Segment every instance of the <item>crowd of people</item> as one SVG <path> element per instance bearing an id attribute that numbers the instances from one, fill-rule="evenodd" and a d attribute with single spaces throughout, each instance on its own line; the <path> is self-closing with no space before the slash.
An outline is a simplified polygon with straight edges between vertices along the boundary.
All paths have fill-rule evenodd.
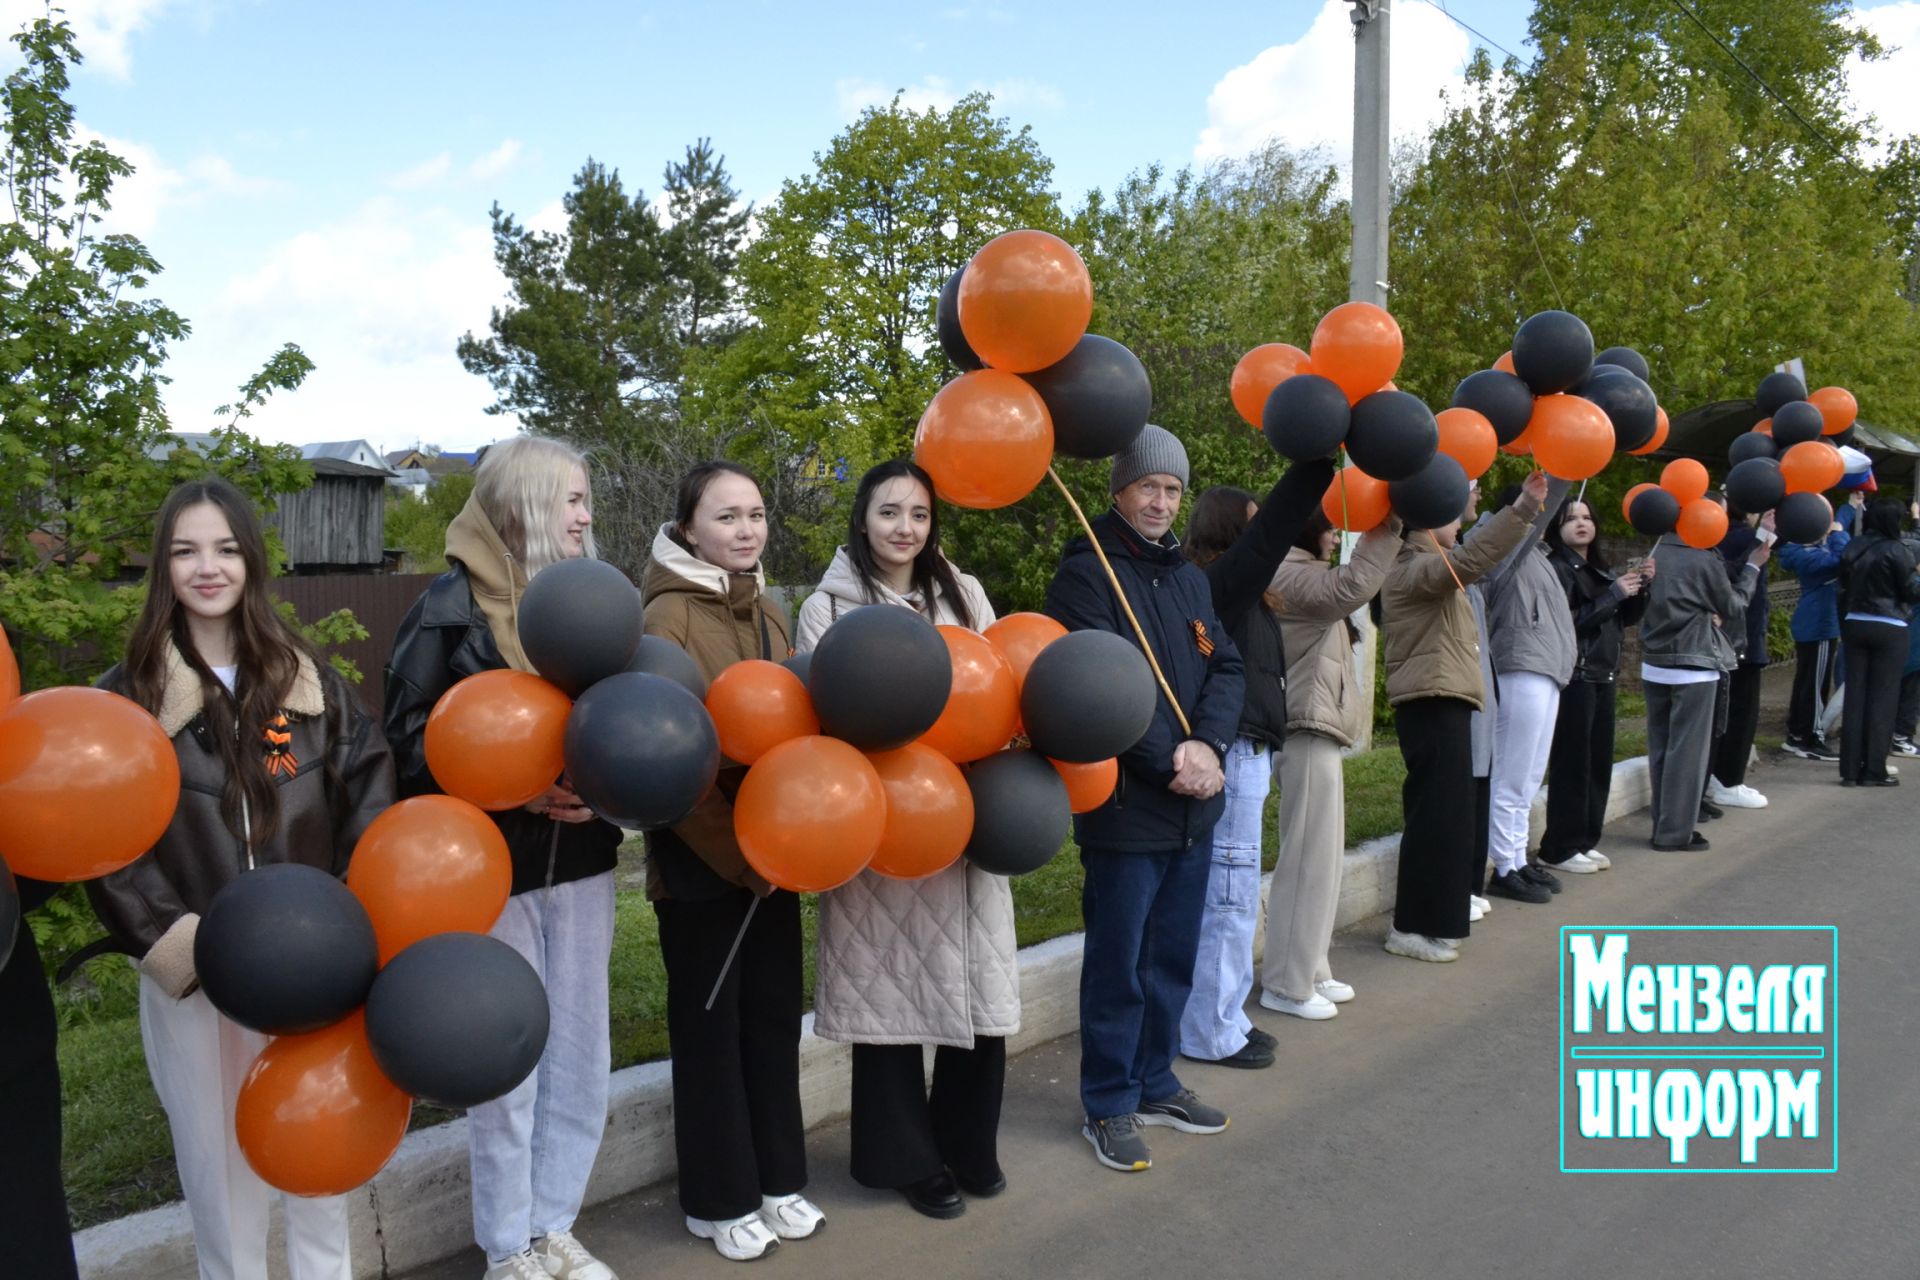
<path id="1" fill-rule="evenodd" d="M 1146 1129 L 1217 1134 L 1229 1118 L 1179 1078 L 1180 1060 L 1256 1069 L 1272 1065 L 1276 1040 L 1247 1017 L 1249 999 L 1306 1022 L 1330 1019 L 1357 994 L 1328 967 L 1346 839 L 1342 755 L 1368 732 L 1373 704 L 1358 666 L 1361 610 L 1375 606 L 1396 738 L 1407 765 L 1396 902 L 1385 950 L 1417 961 L 1453 962 L 1496 898 L 1534 905 L 1611 863 L 1598 847 L 1607 812 L 1625 631 L 1639 628 L 1657 851 L 1706 850 L 1700 827 L 1727 807 L 1767 804 L 1747 781 L 1767 649 L 1770 518 L 1734 512 L 1721 547 L 1698 550 L 1671 536 L 1619 567 L 1608 560 L 1593 507 L 1540 473 L 1430 531 L 1388 520 L 1347 546 L 1321 509 L 1332 463 L 1295 463 L 1263 497 L 1225 486 L 1200 493 L 1178 538 L 1191 478 L 1183 443 L 1152 425 L 1111 463 L 1111 507 L 1065 549 L 1043 608 L 1064 626 L 1141 638 L 1166 682 L 1148 731 L 1121 757 L 1113 796 L 1073 822 L 1084 877 L 1079 1089 L 1084 1135 L 1102 1166 L 1135 1173 L 1152 1167 Z M 151 590 L 124 660 L 102 680 L 153 712 L 175 742 L 184 781 L 179 816 L 153 853 L 89 888 L 102 922 L 139 967 L 142 1044 L 169 1121 L 203 1277 L 264 1276 L 269 1191 L 235 1143 L 234 1098 L 262 1038 L 227 1021 L 196 988 L 197 921 L 219 889 L 260 862 L 301 862 L 340 874 L 366 824 L 397 797 L 435 791 L 422 740 L 435 700 L 466 675 L 530 667 L 514 625 L 518 597 L 545 566 L 595 553 L 588 460 L 561 443 L 525 435 L 489 450 L 445 544 L 449 568 L 401 623 L 387 671 L 384 722 L 377 725 L 273 605 L 259 515 L 221 481 L 182 486 L 159 513 Z M 1013 904 L 1007 880 L 964 861 L 914 882 L 868 872 L 820 897 L 815 1031 L 852 1046 L 851 1176 L 939 1219 L 1007 1186 L 996 1149 L 1009 1039 L 1022 1025 Z M 804 974 L 800 899 L 756 875 L 734 835 L 731 804 L 746 770 L 731 767 L 685 821 L 648 835 L 647 882 L 666 970 L 679 1202 L 689 1231 L 738 1261 L 815 1234 L 825 1215 L 810 1199 L 798 1068 Z M 493 933 L 529 960 L 546 985 L 552 1028 L 537 1069 L 513 1092 L 469 1112 L 473 1229 L 491 1280 L 613 1280 L 572 1232 L 607 1122 L 614 867 L 622 835 L 561 781 L 522 809 L 494 815 L 513 858 L 512 896 Z M 892 461 L 859 480 L 842 545 L 791 626 L 761 568 L 770 517 L 754 475 L 730 462 L 705 462 L 686 474 L 643 576 L 645 630 L 682 646 L 710 680 L 734 662 L 808 652 L 849 611 L 883 605 L 980 631 L 995 619 L 988 592 L 943 553 L 933 483 L 912 462 Z M 1920 687 L 1914 511 L 1880 498 L 1814 545 L 1779 548 L 1800 584 L 1789 752 L 1838 764 L 1842 786 L 1898 785 L 1890 755 L 1911 755 Z M 22 1121 L 3 1199 L 48 1232 L 59 1208 L 57 1093 L 39 1066 L 10 1075 L 4 1109 Z M 345 1200 L 284 1197 L 294 1280 L 350 1277 Z M 1279 817 L 1263 962 L 1254 968 L 1266 800 L 1277 784 Z M 50 1046 L 51 1010 L 37 976 L 16 1002 Z M 1546 831 L 1531 847 L 1528 815 L 1549 778 Z M 38 960 L 7 966 L 9 1000 Z"/>

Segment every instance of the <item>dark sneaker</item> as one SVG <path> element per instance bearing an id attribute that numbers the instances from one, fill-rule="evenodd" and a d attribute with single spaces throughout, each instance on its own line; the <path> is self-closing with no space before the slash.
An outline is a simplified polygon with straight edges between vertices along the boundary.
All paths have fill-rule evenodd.
<path id="1" fill-rule="evenodd" d="M 1699 807 L 1699 814 L 1697 820 L 1702 822 L 1722 818 L 1725 813 L 1724 809 L 1710 801 L 1703 799 Z"/>
<path id="2" fill-rule="evenodd" d="M 1083 1136 L 1093 1145 L 1098 1161 L 1109 1168 L 1125 1172 L 1136 1172 L 1150 1169 L 1152 1163 L 1150 1151 L 1140 1132 L 1143 1117 L 1132 1113 L 1096 1121 L 1089 1118 L 1083 1126 Z"/>
<path id="3" fill-rule="evenodd" d="M 1710 847 L 1710 842 L 1700 833 L 1696 831 L 1691 834 L 1689 842 L 1684 844 L 1663 844 L 1657 841 L 1650 842 L 1650 847 L 1657 851 L 1669 852 L 1686 851 L 1707 851 Z"/>
<path id="4" fill-rule="evenodd" d="M 1912 737 L 1896 736 L 1893 740 L 1893 750 L 1895 754 L 1912 757 L 1920 755 L 1920 746 Z"/>
<path id="5" fill-rule="evenodd" d="M 1534 884 L 1547 889 L 1550 894 L 1558 894 L 1562 888 L 1561 880 L 1550 871 L 1538 865 L 1529 864 L 1520 868 L 1517 873 L 1522 878 Z"/>
<path id="6" fill-rule="evenodd" d="M 1258 1027 L 1253 1027 L 1248 1034 L 1250 1043 L 1258 1044 L 1269 1050 L 1277 1048 L 1278 1038 Z"/>
<path id="7" fill-rule="evenodd" d="M 1137 1118 L 1141 1124 L 1171 1127 L 1182 1132 L 1196 1134 L 1216 1134 L 1228 1127 L 1229 1119 L 1225 1113 L 1201 1102 L 1190 1089 L 1182 1089 L 1167 1098 L 1154 1102 L 1142 1102 Z"/>
<path id="8" fill-rule="evenodd" d="M 1249 1037 L 1247 1043 L 1238 1051 L 1230 1055 L 1216 1059 L 1200 1058 L 1185 1054 L 1180 1055 L 1190 1061 L 1241 1069 L 1260 1069 L 1272 1066 L 1275 1060 L 1274 1048 L 1269 1045 L 1264 1045 Z"/>
<path id="9" fill-rule="evenodd" d="M 1525 878 L 1523 873 L 1517 872 L 1509 874 L 1493 874 L 1486 890 L 1489 896 L 1499 896 L 1521 902 L 1537 904 L 1548 902 L 1552 895 L 1548 889 Z"/>
<path id="10" fill-rule="evenodd" d="M 1825 740 L 1816 738 L 1808 744 L 1807 751 L 1805 758 L 1822 762 L 1837 762 L 1840 758 L 1839 753 L 1827 744 Z"/>

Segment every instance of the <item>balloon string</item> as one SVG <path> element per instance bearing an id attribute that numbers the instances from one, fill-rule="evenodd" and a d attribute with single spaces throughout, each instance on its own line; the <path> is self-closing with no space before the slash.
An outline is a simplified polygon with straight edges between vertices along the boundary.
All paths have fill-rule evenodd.
<path id="1" fill-rule="evenodd" d="M 708 999 L 704 1007 L 706 1011 L 711 1011 L 744 938 L 745 933 L 762 899 L 756 894 L 753 899 L 731 946 Z"/>
<path id="2" fill-rule="evenodd" d="M 1101 565 L 1141 646 L 1160 688 L 1171 706 L 1184 734 L 1191 736 L 1192 728 L 1165 676 L 1141 625 L 1101 545 L 1081 507 L 1053 468 L 1049 466 L 1048 475 L 1059 489 L 1088 538 Z"/>
<path id="3" fill-rule="evenodd" d="M 1465 587 L 1447 555 L 1446 550 L 1439 543 L 1436 535 L 1429 528 L 1428 535 L 1435 548 L 1448 568 L 1450 574 L 1456 583 L 1457 588 L 1464 593 Z"/>

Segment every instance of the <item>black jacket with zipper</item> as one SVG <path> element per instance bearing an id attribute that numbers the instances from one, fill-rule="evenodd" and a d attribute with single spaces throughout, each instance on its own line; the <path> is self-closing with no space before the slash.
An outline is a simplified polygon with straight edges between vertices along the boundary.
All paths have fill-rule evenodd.
<path id="1" fill-rule="evenodd" d="M 1904 540 L 1870 530 L 1852 541 L 1841 554 L 1840 575 L 1840 612 L 1843 619 L 1850 614 L 1867 615 L 1910 620 L 1916 603 L 1920 603 L 1920 585 L 1916 585 L 1914 553 Z"/>
<path id="2" fill-rule="evenodd" d="M 1646 592 L 1626 597 L 1618 590 L 1616 575 L 1563 546 L 1552 550 L 1550 560 L 1565 590 L 1573 618 L 1577 649 L 1574 679 L 1607 684 L 1615 681 L 1620 665 L 1625 627 L 1637 625 L 1646 609 Z"/>

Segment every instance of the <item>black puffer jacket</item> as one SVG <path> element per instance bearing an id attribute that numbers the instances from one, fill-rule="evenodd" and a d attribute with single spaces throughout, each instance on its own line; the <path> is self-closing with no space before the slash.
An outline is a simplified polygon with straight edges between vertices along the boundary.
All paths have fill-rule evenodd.
<path id="1" fill-rule="evenodd" d="M 1869 615 L 1910 620 L 1915 603 L 1920 603 L 1920 585 L 1915 582 L 1915 554 L 1903 539 L 1871 529 L 1848 544 L 1840 559 L 1840 612 L 1843 618 L 1851 614 Z"/>
<path id="2" fill-rule="evenodd" d="M 424 755 L 424 727 L 437 699 L 462 677 L 507 667 L 481 610 L 475 604 L 465 568 L 457 564 L 430 584 L 402 621 L 385 674 L 384 734 L 392 749 L 401 796 L 439 793 Z M 613 869 L 622 837 L 618 827 L 597 818 L 583 824 L 561 823 L 521 809 L 490 813 L 506 840 L 513 860 L 513 894 L 589 877 Z"/>
<path id="3" fill-rule="evenodd" d="M 1574 679 L 1607 684 L 1615 681 L 1620 666 L 1624 629 L 1638 624 L 1646 609 L 1647 595 L 1643 592 L 1627 598 L 1618 588 L 1616 575 L 1597 566 L 1564 546 L 1552 549 L 1549 559 L 1565 590 L 1573 617 L 1577 649 Z"/>

